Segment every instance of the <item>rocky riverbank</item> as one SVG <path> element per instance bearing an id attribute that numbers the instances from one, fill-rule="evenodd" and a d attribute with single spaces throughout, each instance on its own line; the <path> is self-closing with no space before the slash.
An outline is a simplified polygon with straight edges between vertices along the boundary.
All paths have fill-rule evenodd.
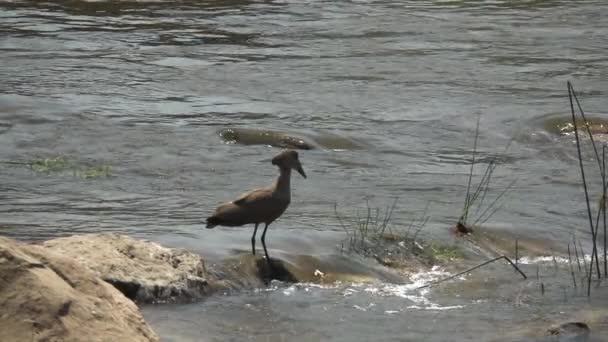
<path id="1" fill-rule="evenodd" d="M 38 245 L 31 245 L 0 237 L 0 329 L 3 341 L 159 341 L 158 337 L 144 320 L 136 305 L 115 288 L 77 261 Z"/>
<path id="2" fill-rule="evenodd" d="M 410 263 L 420 266 L 425 260 L 448 261 L 460 265 L 464 265 L 451 257 L 456 253 L 436 244 L 417 245 L 418 250 L 399 252 L 395 246 L 408 249 L 406 244 L 384 242 L 382 251 L 390 251 L 383 257 L 374 254 L 378 263 L 352 255 L 336 254 L 320 256 L 280 254 L 268 264 L 264 258 L 243 254 L 229 257 L 207 266 L 200 255 L 181 249 L 168 248 L 155 243 L 116 234 L 88 234 L 55 239 L 35 244 L 31 244 L 0 237 L 0 329 L 3 341 L 156 341 L 158 337 L 145 321 L 135 303 L 191 302 L 201 300 L 215 293 L 221 293 L 265 287 L 272 279 L 302 283 L 367 282 L 398 283 L 404 281 Z M 488 232 L 483 235 L 483 243 L 474 243 L 478 248 L 496 252 L 496 248 L 505 244 Z M 548 330 L 552 334 L 571 334 L 571 328 L 583 325 L 571 325 Z M 521 251 L 528 254 L 538 246 L 523 240 Z M 606 316 L 585 320 L 600 326 Z M 466 294 L 465 286 L 456 284 L 457 292 Z M 518 335 L 529 335 L 523 330 Z M 380 265 L 385 264 L 393 271 Z M 391 262 L 385 262 L 389 255 Z"/>

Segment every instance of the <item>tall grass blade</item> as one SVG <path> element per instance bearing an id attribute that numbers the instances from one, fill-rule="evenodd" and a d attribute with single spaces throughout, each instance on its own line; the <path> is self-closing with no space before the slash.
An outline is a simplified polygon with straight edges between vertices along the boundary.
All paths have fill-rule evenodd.
<path id="1" fill-rule="evenodd" d="M 587 185 L 583 163 L 580 140 L 574 107 L 573 96 L 574 90 L 572 85 L 570 81 L 567 82 L 569 99 L 571 109 L 572 121 L 574 129 L 580 170 L 583 184 L 588 215 L 589 224 L 591 231 L 593 242 L 594 248 L 594 252 L 597 253 L 595 242 L 595 232 L 593 224 L 593 220 L 591 210 Z M 588 277 L 588 286 L 587 295 L 590 296 L 591 282 L 592 269 L 593 265 L 591 266 Z M 593 263 L 593 251 L 592 253 L 592 265 Z"/>
<path id="2" fill-rule="evenodd" d="M 474 143 L 472 155 L 471 164 L 469 175 L 467 186 L 467 191 L 465 199 L 465 203 L 463 211 L 461 218 L 462 224 L 466 224 L 466 222 L 470 205 L 470 192 L 475 163 L 476 153 L 479 135 L 480 117 L 482 116 L 478 114 L 477 119 Z"/>
<path id="3" fill-rule="evenodd" d="M 602 149 L 602 178 L 603 188 L 601 204 L 603 215 L 603 230 L 604 236 L 603 240 L 603 244 L 604 274 L 604 278 L 608 277 L 607 248 L 607 232 L 606 201 L 607 188 L 606 175 L 606 165 L 605 161 L 606 153 L 606 144 L 603 144 Z"/>
<path id="4" fill-rule="evenodd" d="M 582 271 L 581 266 L 580 260 L 578 252 L 578 250 L 576 242 L 576 238 L 573 234 L 572 238 L 573 242 L 573 245 L 577 262 L 578 267 L 578 271 L 579 273 Z"/>
<path id="5" fill-rule="evenodd" d="M 577 287 L 576 278 L 574 273 L 574 269 L 572 263 L 571 251 L 570 247 L 570 243 L 568 243 L 567 252 L 568 250 L 568 259 L 569 267 L 572 278 L 573 283 L 575 290 Z"/>

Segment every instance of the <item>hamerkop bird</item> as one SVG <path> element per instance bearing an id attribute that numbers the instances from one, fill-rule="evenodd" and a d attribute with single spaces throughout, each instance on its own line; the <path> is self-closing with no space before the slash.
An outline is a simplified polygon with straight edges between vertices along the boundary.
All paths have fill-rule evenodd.
<path id="1" fill-rule="evenodd" d="M 240 226 L 248 224 L 255 224 L 254 231 L 251 240 L 252 248 L 252 252 L 255 256 L 255 238 L 259 224 L 264 222 L 265 226 L 262 235 L 261 240 L 267 261 L 270 262 L 266 246 L 265 239 L 268 226 L 279 217 L 280 217 L 290 204 L 291 194 L 290 187 L 291 169 L 294 169 L 306 179 L 306 175 L 298 158 L 298 152 L 291 150 L 285 150 L 272 159 L 272 164 L 278 166 L 280 171 L 278 178 L 274 181 L 272 185 L 262 188 L 252 190 L 243 194 L 235 200 L 221 204 L 215 211 L 213 215 L 206 220 L 207 223 L 206 228 L 213 228 L 218 225 L 223 226 Z"/>

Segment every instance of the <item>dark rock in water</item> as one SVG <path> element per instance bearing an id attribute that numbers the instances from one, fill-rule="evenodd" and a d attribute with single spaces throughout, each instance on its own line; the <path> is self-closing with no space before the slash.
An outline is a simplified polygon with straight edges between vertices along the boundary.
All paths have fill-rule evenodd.
<path id="1" fill-rule="evenodd" d="M 50 240 L 43 243 L 44 247 L 50 250 L 72 258 L 97 273 L 100 277 L 113 285 L 129 298 L 141 302 L 189 301 L 199 299 L 208 295 L 211 290 L 206 278 L 207 275 L 203 261 L 199 255 L 184 250 L 167 248 L 152 242 L 136 240 L 126 236 L 114 234 L 88 234 Z"/>
<path id="2" fill-rule="evenodd" d="M 317 257 L 306 255 L 281 255 L 281 258 L 271 258 L 270 264 L 262 257 L 249 254 L 243 254 L 236 257 L 225 260 L 221 265 L 216 265 L 212 271 L 213 285 L 220 290 L 234 290 L 248 288 L 264 287 L 272 280 L 277 280 L 287 282 L 333 283 L 337 281 L 358 282 L 371 282 L 379 280 L 395 283 L 402 283 L 403 279 L 398 275 L 362 264 L 351 258 L 340 255 L 328 255 L 321 257 Z"/>
<path id="3" fill-rule="evenodd" d="M 214 289 L 224 291 L 247 289 L 264 287 L 272 280 L 278 280 L 288 282 L 298 282 L 297 277 L 290 271 L 285 262 L 272 258 L 270 264 L 262 256 L 255 256 L 247 253 L 234 258 L 227 259 L 219 265 L 215 265 L 214 269 L 210 271 L 213 281 Z"/>
<path id="4" fill-rule="evenodd" d="M 220 138 L 227 143 L 247 145 L 265 145 L 283 148 L 300 149 L 304 150 L 319 149 L 355 150 L 363 148 L 365 144 L 359 142 L 332 132 L 321 132 L 304 134 L 270 130 L 258 129 L 236 128 L 227 128 L 219 132 Z"/>
<path id="5" fill-rule="evenodd" d="M 560 340 L 569 341 L 578 341 L 582 342 L 587 340 L 590 333 L 590 330 L 587 324 L 583 322 L 568 322 L 549 328 L 547 331 L 549 335 L 555 336 L 559 336 Z"/>
<path id="6" fill-rule="evenodd" d="M 231 128 L 220 131 L 220 136 L 223 141 L 230 143 L 237 143 L 245 145 L 268 145 L 276 147 L 285 148 L 309 150 L 314 148 L 313 144 L 300 137 L 294 136 L 277 131 L 236 128 Z"/>
<path id="7" fill-rule="evenodd" d="M 453 227 L 453 231 L 455 234 L 459 234 L 464 235 L 473 234 L 473 230 L 470 226 L 465 224 L 460 221 L 458 221 L 456 225 Z"/>
<path id="8" fill-rule="evenodd" d="M 71 259 L 41 246 L 26 244 L 0 237 L 0 340 L 5 341 L 140 341 L 158 341 L 158 337 L 145 322 L 136 305 L 86 267 Z"/>
<path id="9" fill-rule="evenodd" d="M 260 258 L 256 263 L 258 270 L 258 275 L 266 284 L 273 280 L 276 280 L 293 283 L 298 281 L 297 277 L 287 268 L 285 263 L 280 260 L 276 259 L 270 258 L 270 262 Z"/>

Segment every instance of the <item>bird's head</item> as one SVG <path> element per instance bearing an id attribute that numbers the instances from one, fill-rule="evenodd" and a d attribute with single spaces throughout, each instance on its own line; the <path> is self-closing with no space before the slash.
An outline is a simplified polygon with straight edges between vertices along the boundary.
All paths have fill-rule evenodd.
<path id="1" fill-rule="evenodd" d="M 293 169 L 300 173 L 306 179 L 306 175 L 299 160 L 297 151 L 291 150 L 285 150 L 280 153 L 272 159 L 272 164 L 277 166 L 281 168 L 289 169 Z"/>

